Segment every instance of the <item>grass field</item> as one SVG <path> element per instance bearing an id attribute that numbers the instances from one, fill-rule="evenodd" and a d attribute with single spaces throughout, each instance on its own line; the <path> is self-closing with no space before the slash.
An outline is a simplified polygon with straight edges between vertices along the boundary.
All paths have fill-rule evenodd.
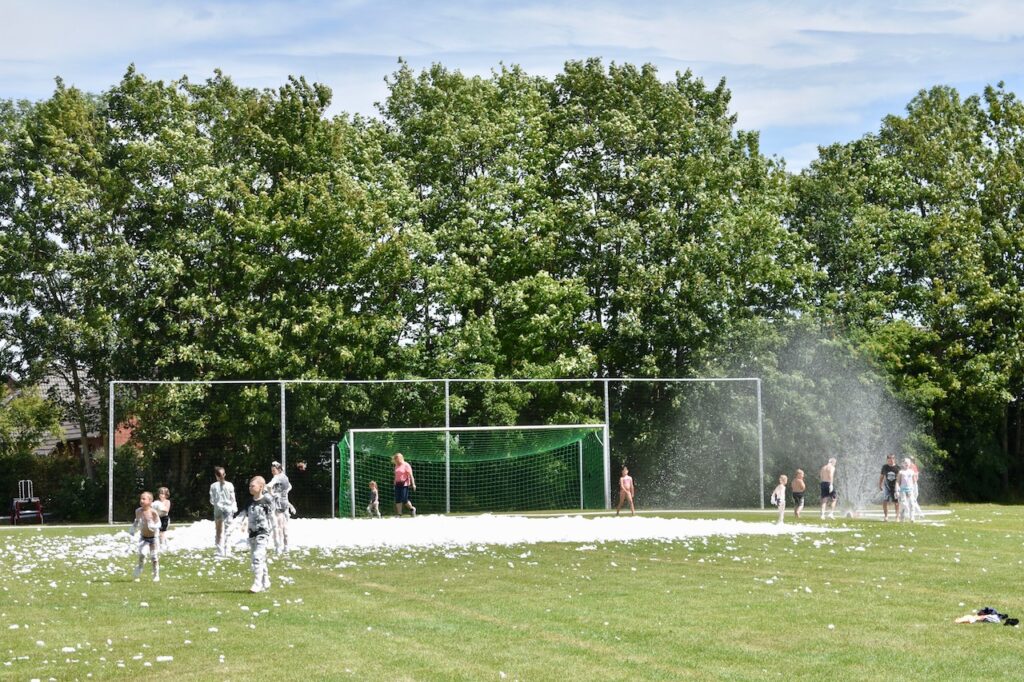
<path id="1" fill-rule="evenodd" d="M 109 529 L 1 529 L 0 541 L 0 680 L 142 679 L 215 680 L 270 679 L 493 680 L 758 679 L 1021 679 L 1024 675 L 1024 629 L 987 624 L 954 625 L 955 617 L 988 604 L 1015 617 L 1024 616 L 1024 507 L 957 506 L 937 524 L 896 525 L 866 519 L 831 523 L 847 532 L 790 536 L 745 536 L 598 544 L 562 543 L 364 552 L 299 550 L 271 566 L 276 586 L 266 594 L 250 595 L 247 560 L 214 561 L 211 549 L 163 556 L 161 583 L 131 581 L 132 559 L 94 558 L 65 550 L 67 535 L 110 534 Z M 765 515 L 733 514 L 740 519 L 765 520 Z"/>

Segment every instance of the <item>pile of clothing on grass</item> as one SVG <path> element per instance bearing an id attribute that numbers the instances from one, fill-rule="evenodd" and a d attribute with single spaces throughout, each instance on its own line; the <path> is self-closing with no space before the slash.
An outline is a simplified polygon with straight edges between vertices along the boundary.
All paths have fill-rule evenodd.
<path id="1" fill-rule="evenodd" d="M 993 623 L 997 624 L 1001 623 L 1006 626 L 1019 626 L 1019 620 L 1016 618 L 1011 618 L 1006 614 L 998 612 L 996 609 L 987 606 L 973 613 L 958 617 L 954 623 Z"/>

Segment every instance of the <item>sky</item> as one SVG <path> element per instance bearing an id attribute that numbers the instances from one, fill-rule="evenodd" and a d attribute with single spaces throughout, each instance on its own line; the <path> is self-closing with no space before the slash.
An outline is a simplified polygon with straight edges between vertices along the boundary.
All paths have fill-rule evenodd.
<path id="1" fill-rule="evenodd" d="M 877 129 L 883 116 L 900 113 L 921 89 L 950 84 L 967 96 L 1001 80 L 1014 92 L 1024 93 L 1024 3 L 1013 0 L 866 1 L 796 0 L 681 0 L 677 2 L 641 0 L 536 1 L 532 0 L 337 0 L 287 2 L 263 0 L 164 1 L 0 0 L 0 98 L 39 100 L 52 93 L 55 76 L 86 91 L 100 92 L 117 83 L 131 62 L 148 78 L 204 80 L 219 68 L 241 85 L 274 88 L 295 74 L 330 86 L 334 94 L 332 111 L 376 115 L 375 103 L 386 97 L 385 77 L 394 72 L 401 57 L 417 70 L 438 63 L 470 75 L 486 75 L 502 65 L 518 64 L 532 74 L 552 78 L 567 61 L 600 56 L 606 63 L 653 63 L 665 81 L 688 68 L 712 87 L 725 77 L 740 129 L 761 131 L 762 152 L 784 158 L 792 171 L 802 169 L 815 157 L 817 146 L 852 140 Z"/>

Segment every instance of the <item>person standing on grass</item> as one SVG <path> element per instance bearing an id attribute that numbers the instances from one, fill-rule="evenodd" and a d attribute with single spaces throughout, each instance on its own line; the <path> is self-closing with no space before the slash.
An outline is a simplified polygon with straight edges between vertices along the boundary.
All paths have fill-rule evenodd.
<path id="1" fill-rule="evenodd" d="M 226 480 L 226 473 L 224 467 L 218 465 L 214 470 L 216 481 L 210 486 L 209 498 L 214 511 L 216 556 L 227 556 L 230 551 L 226 541 L 227 537 L 225 530 L 225 521 L 229 520 L 237 511 L 237 504 L 233 484 Z"/>
<path id="2" fill-rule="evenodd" d="M 920 470 L 916 462 L 912 457 L 907 457 L 910 463 L 910 467 L 914 473 L 913 489 L 911 499 L 915 516 L 923 516 L 923 513 L 919 504 L 919 484 Z"/>
<path id="3" fill-rule="evenodd" d="M 889 517 L 889 502 L 894 503 L 894 513 L 897 519 L 899 518 L 900 504 L 897 495 L 897 479 L 900 469 L 895 465 L 895 453 L 889 453 L 886 458 L 886 463 L 882 466 L 878 484 L 879 490 L 883 492 L 883 501 L 882 501 L 884 521 L 888 521 Z"/>
<path id="4" fill-rule="evenodd" d="M 403 506 L 409 509 L 414 518 L 416 514 L 416 509 L 410 501 L 410 491 L 416 491 L 416 486 L 411 465 L 406 462 L 402 453 L 396 452 L 392 458 L 394 466 L 394 487 L 396 516 L 402 516 Z"/>
<path id="5" fill-rule="evenodd" d="M 619 500 L 615 515 L 618 515 L 625 501 L 628 499 L 631 515 L 635 515 L 634 498 L 635 491 L 633 478 L 629 474 L 628 467 L 623 465 L 620 478 Z"/>
<path id="6" fill-rule="evenodd" d="M 806 488 L 805 474 L 802 469 L 797 469 L 792 484 L 792 494 L 794 501 L 794 512 L 795 518 L 799 518 L 804 506 L 804 500 Z"/>
<path id="7" fill-rule="evenodd" d="M 271 465 L 273 477 L 267 485 L 267 491 L 274 503 L 275 515 L 275 525 L 274 542 L 275 550 L 279 554 L 288 552 L 288 520 L 291 506 L 288 499 L 288 494 L 292 487 L 288 478 L 284 473 L 283 468 L 280 462 L 274 461 Z"/>
<path id="8" fill-rule="evenodd" d="M 901 520 L 908 517 L 910 522 L 915 522 L 915 513 L 913 497 L 916 475 L 911 466 L 911 460 L 907 458 L 902 461 L 902 466 L 897 476 L 897 483 L 899 499 L 901 503 L 902 517 L 898 512 L 896 520 Z"/>
<path id="9" fill-rule="evenodd" d="M 249 491 L 252 498 L 237 515 L 245 514 L 247 520 L 253 582 L 249 592 L 258 593 L 271 588 L 271 584 L 267 563 L 267 550 L 269 539 L 275 530 L 276 503 L 270 495 L 264 494 L 266 489 L 265 478 L 256 475 L 249 483 Z"/>
<path id="10" fill-rule="evenodd" d="M 777 524 L 782 525 L 784 521 L 786 499 L 786 486 L 788 482 L 788 478 L 785 474 L 779 475 L 778 483 L 771 495 L 771 504 L 777 508 L 778 512 Z"/>
<path id="11" fill-rule="evenodd" d="M 139 539 L 137 551 L 138 557 L 137 564 L 133 573 L 133 579 L 138 580 L 141 574 L 145 553 L 148 550 L 153 570 L 153 579 L 155 583 L 160 581 L 158 557 L 159 557 L 159 540 L 157 534 L 159 533 L 161 524 L 159 515 L 153 507 L 153 494 L 145 490 L 140 496 L 140 506 L 136 509 L 134 520 L 129 535 L 134 538 L 135 534 L 139 532 Z"/>
<path id="12" fill-rule="evenodd" d="M 166 532 L 169 526 L 169 514 L 171 507 L 170 495 L 168 487 L 158 487 L 157 498 L 152 505 L 159 515 L 160 521 L 159 541 L 161 550 L 166 549 L 167 545 Z"/>
<path id="13" fill-rule="evenodd" d="M 379 493 L 376 481 L 370 481 L 369 486 L 369 503 L 367 507 L 367 511 L 371 518 L 381 518 L 379 506 Z"/>
<path id="14" fill-rule="evenodd" d="M 826 509 L 828 509 L 828 519 L 834 519 L 834 512 L 838 497 L 835 486 L 836 466 L 837 461 L 836 458 L 830 458 L 826 464 L 819 471 L 821 503 L 821 518 L 823 521 L 826 517 Z"/>

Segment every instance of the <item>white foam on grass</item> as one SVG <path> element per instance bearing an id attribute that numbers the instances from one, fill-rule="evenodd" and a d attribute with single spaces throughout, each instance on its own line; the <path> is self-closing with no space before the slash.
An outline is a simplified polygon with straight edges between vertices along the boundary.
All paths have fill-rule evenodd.
<path id="1" fill-rule="evenodd" d="M 648 517 L 589 517 L 580 515 L 541 517 L 484 514 L 476 516 L 425 515 L 414 518 L 356 519 L 292 519 L 289 524 L 289 547 L 294 548 L 352 549 L 438 547 L 460 547 L 480 545 L 513 545 L 549 542 L 564 543 L 623 542 L 645 540 L 669 541 L 698 537 L 752 535 L 784 536 L 835 531 L 832 527 L 812 525 L 779 525 L 769 522 L 750 522 L 727 519 L 691 519 Z M 170 545 L 170 551 L 213 548 L 214 526 L 213 521 L 201 521 L 188 526 L 177 527 Z"/>

